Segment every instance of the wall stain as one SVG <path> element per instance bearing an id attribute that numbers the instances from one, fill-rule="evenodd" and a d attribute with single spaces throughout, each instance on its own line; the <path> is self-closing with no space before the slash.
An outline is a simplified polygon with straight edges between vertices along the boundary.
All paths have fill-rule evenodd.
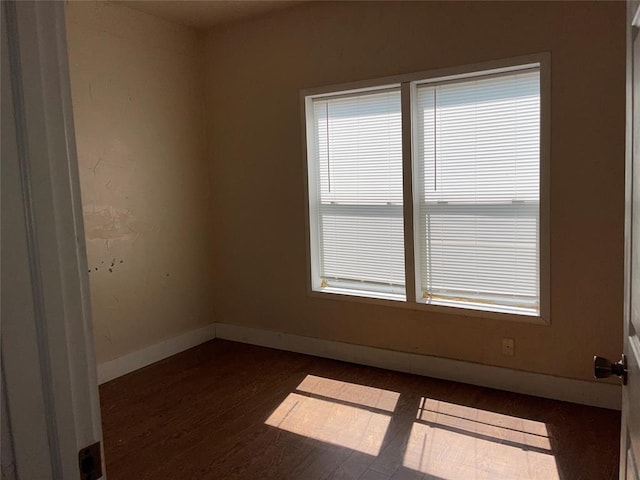
<path id="1" fill-rule="evenodd" d="M 144 233 L 150 229 L 145 223 L 138 220 L 132 215 L 129 209 L 119 209 L 109 206 L 104 207 L 87 207 L 83 210 L 85 229 L 85 233 L 87 240 L 105 240 L 105 247 L 108 252 L 110 248 L 109 240 L 133 240 L 139 235 Z"/>
<path id="2" fill-rule="evenodd" d="M 110 273 L 114 273 L 117 262 L 119 262 L 119 264 L 123 264 L 125 260 L 121 259 L 119 261 L 115 258 L 113 258 L 110 263 L 110 267 L 109 265 L 108 270 Z M 94 270 L 97 271 L 100 269 L 98 267 L 94 267 Z M 88 271 L 90 274 L 92 271 L 91 267 Z M 112 297 L 117 300 L 118 301 L 119 301 L 116 296 Z M 106 262 L 102 261 L 99 263 L 103 264 Z"/>

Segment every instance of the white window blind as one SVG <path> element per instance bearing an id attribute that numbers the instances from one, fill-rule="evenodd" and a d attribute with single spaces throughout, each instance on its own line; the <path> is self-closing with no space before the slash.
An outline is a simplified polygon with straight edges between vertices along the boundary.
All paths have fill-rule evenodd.
<path id="1" fill-rule="evenodd" d="M 399 87 L 386 90 L 312 99 L 311 106 L 311 129 L 309 142 L 310 220 L 313 224 L 315 249 L 312 253 L 314 289 L 324 291 L 394 299 L 405 299 L 405 277 L 403 215 L 401 103 Z"/>
<path id="2" fill-rule="evenodd" d="M 417 84 L 414 98 L 414 182 L 417 273 L 417 300 L 427 303 L 537 315 L 540 307 L 539 199 L 540 195 L 540 83 L 539 68 L 523 71 L 462 79 L 449 82 Z"/>

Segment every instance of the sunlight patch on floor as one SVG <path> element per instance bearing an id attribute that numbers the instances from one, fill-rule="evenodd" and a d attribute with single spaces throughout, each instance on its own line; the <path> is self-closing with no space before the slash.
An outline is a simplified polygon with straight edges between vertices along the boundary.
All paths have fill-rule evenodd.
<path id="1" fill-rule="evenodd" d="M 559 475 L 545 424 L 540 422 L 430 399 L 423 398 L 409 437 L 403 463 L 405 467 L 449 480 L 461 479 L 502 478 L 528 480 L 559 480 Z"/>
<path id="2" fill-rule="evenodd" d="M 307 375 L 303 381 L 299 384 L 296 390 L 300 392 L 305 392 L 340 401 L 359 405 L 365 407 L 370 407 L 389 412 L 393 412 L 397 404 L 400 394 L 396 392 L 357 384 L 330 379 L 313 375 Z"/>
<path id="3" fill-rule="evenodd" d="M 264 423 L 271 426 L 313 439 L 344 447 L 371 455 L 378 455 L 399 397 L 399 393 L 376 388 L 309 375 L 299 385 L 294 393 L 289 394 Z"/>

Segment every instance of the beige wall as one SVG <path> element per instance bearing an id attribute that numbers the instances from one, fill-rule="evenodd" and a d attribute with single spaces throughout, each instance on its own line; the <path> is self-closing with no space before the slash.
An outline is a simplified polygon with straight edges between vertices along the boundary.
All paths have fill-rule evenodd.
<path id="1" fill-rule="evenodd" d="M 547 3 L 314 2 L 210 31 L 203 46 L 196 32 L 111 3 L 69 2 L 67 10 L 69 50 L 98 363 L 107 361 L 211 322 L 218 321 L 404 351 L 408 351 L 575 378 L 591 379 L 591 356 L 596 353 L 615 358 L 621 351 L 624 115 L 624 3 Z M 545 51 L 552 55 L 551 238 L 551 327 L 308 297 L 307 293 L 300 89 L 478 62 Z M 512 358 L 501 356 L 501 338 L 515 337 L 517 354 Z"/>
<path id="2" fill-rule="evenodd" d="M 88 256 L 97 360 L 101 363 L 212 322 L 210 294 L 209 194 L 204 143 L 202 43 L 194 31 L 121 6 L 99 2 L 69 2 L 67 6 L 67 29 L 71 80 Z"/>
<path id="3" fill-rule="evenodd" d="M 212 185 L 213 257 L 214 283 L 210 290 L 216 320 L 321 338 L 439 356 L 575 378 L 592 379 L 591 357 L 596 353 L 615 358 L 621 353 L 623 268 L 624 65 L 624 3 L 416 2 L 329 3 L 313 2 L 262 18 L 209 31 L 206 45 L 209 158 Z M 510 57 L 537 52 L 552 52 L 551 169 L 551 326 L 546 326 L 424 312 L 360 303 L 311 298 L 307 293 L 300 89 Z M 515 338 L 515 358 L 501 356 L 501 338 Z"/>

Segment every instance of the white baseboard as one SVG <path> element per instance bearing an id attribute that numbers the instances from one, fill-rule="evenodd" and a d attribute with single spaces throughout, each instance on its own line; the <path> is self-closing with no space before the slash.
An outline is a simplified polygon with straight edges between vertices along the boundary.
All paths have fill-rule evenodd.
<path id="1" fill-rule="evenodd" d="M 98 365 L 98 383 L 101 384 L 154 363 L 215 338 L 216 336 L 216 324 L 214 323 L 172 338 L 104 363 Z"/>
<path id="2" fill-rule="evenodd" d="M 322 357 L 448 380 L 563 401 L 618 410 L 621 408 L 621 387 L 617 385 L 564 378 L 461 361 L 350 344 L 283 333 L 235 325 L 218 323 L 216 327 L 216 338 L 229 340 Z"/>
<path id="3" fill-rule="evenodd" d="M 619 410 L 621 406 L 621 388 L 617 385 L 571 379 L 461 361 L 344 343 L 230 324 L 215 323 L 159 343 L 108 362 L 98 365 L 98 380 L 101 384 L 213 339 L 218 338 L 294 352 L 448 380 L 580 404 Z"/>

